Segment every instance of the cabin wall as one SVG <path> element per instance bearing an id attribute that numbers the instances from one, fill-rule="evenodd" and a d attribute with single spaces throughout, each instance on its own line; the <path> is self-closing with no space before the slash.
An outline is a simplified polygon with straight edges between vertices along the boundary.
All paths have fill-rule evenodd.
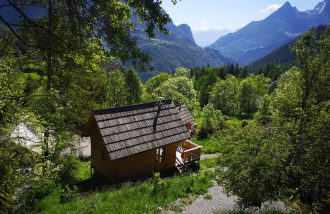
<path id="1" fill-rule="evenodd" d="M 156 163 L 156 149 L 144 152 L 113 161 L 111 160 L 98 127 L 95 125 L 91 130 L 91 163 L 95 171 L 107 177 L 109 181 L 114 183 L 126 180 L 133 180 L 147 177 L 152 175 L 154 172 L 167 170 L 175 167 L 177 142 L 164 147 L 165 155 L 164 160 L 160 163 Z"/>
<path id="2" fill-rule="evenodd" d="M 155 150 L 152 150 L 144 152 L 137 154 L 120 159 L 112 161 L 115 163 L 116 169 L 117 174 L 119 181 L 124 180 L 137 179 L 145 177 L 152 175 L 153 171 L 154 171 L 155 155 Z"/>
<path id="3" fill-rule="evenodd" d="M 155 171 L 162 171 L 175 167 L 176 157 L 176 155 L 177 143 L 173 143 L 175 144 L 172 144 L 165 146 L 165 156 L 164 161 L 160 163 L 156 163 L 156 160 L 155 163 Z M 155 149 L 155 153 L 156 155 L 156 151 Z"/>
<path id="4" fill-rule="evenodd" d="M 176 156 L 176 152 L 177 144 L 176 143 L 165 146 L 165 155 L 164 160 L 160 163 L 156 163 L 156 149 L 144 152 L 114 161 L 116 167 L 116 171 L 118 174 L 118 179 L 120 180 L 137 179 L 146 177 L 151 176 L 153 172 L 162 171 L 175 167 Z"/>
<path id="5" fill-rule="evenodd" d="M 97 172 L 105 176 L 112 182 L 116 182 L 117 179 L 115 170 L 115 166 L 113 162 L 111 160 L 105 146 L 100 132 L 96 125 L 95 125 L 92 130 L 91 135 L 91 164 Z"/>

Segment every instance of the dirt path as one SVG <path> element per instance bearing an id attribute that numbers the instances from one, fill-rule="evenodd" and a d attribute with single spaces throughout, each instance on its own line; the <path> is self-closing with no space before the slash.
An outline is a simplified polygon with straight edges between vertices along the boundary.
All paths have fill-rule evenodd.
<path id="1" fill-rule="evenodd" d="M 224 192 L 223 188 L 214 182 L 214 186 L 209 189 L 207 194 L 199 196 L 198 198 L 193 201 L 193 203 L 182 207 L 182 212 L 180 213 L 187 214 L 202 214 L 223 213 L 230 213 L 230 211 L 238 211 L 239 209 L 237 202 L 237 197 L 232 195 L 228 195 Z M 274 211 L 274 210 L 282 212 L 290 212 L 290 210 L 284 203 L 280 202 L 276 202 L 268 203 L 268 202 L 263 204 L 261 208 L 251 208 L 244 211 L 244 213 L 263 213 L 270 210 Z M 174 214 L 178 212 L 175 212 L 170 210 L 163 212 L 165 214 Z"/>
<path id="2" fill-rule="evenodd" d="M 212 159 L 217 158 L 218 154 L 202 154 L 200 159 L 202 160 L 207 159 Z"/>

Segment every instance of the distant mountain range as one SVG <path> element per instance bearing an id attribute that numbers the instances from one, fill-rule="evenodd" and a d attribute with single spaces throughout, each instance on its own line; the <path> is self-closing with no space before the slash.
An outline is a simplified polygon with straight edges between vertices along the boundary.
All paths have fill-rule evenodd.
<path id="1" fill-rule="evenodd" d="M 140 75 L 143 80 L 146 80 L 152 76 L 160 72 L 165 72 L 172 73 L 179 67 L 191 68 L 197 66 L 221 66 L 225 64 L 234 63 L 234 61 L 223 56 L 219 51 L 208 48 L 201 48 L 196 44 L 191 30 L 188 25 L 184 24 L 177 26 L 172 22 L 167 24 L 166 28 L 171 31 L 171 35 L 165 35 L 156 30 L 156 37 L 151 39 L 146 37 L 143 24 L 138 25 L 137 29 L 131 34 L 136 41 L 139 48 L 145 53 L 149 54 L 152 58 L 152 63 L 154 67 L 154 73 L 141 73 Z"/>
<path id="2" fill-rule="evenodd" d="M 166 27 L 173 33 L 168 36 L 156 31 L 156 38 L 148 39 L 145 33 L 143 24 L 139 24 L 134 32 L 132 32 L 132 36 L 136 41 L 139 48 L 152 57 L 152 62 L 154 69 L 154 73 L 141 73 L 142 80 L 146 80 L 152 76 L 160 72 L 166 72 L 170 73 L 174 72 L 176 68 L 181 67 L 191 68 L 197 66 L 220 66 L 227 64 L 239 62 L 242 65 L 247 65 L 253 63 L 252 66 L 257 66 L 263 63 L 285 61 L 282 59 L 287 58 L 283 53 L 288 53 L 289 46 L 284 46 L 295 39 L 302 33 L 307 31 L 311 27 L 330 23 L 330 0 L 325 0 L 317 5 L 314 9 L 303 12 L 299 11 L 288 2 L 264 20 L 251 23 L 236 32 L 228 34 L 222 37 L 206 48 L 202 48 L 196 44 L 194 37 L 202 44 L 209 39 L 202 41 L 203 36 L 205 40 L 207 34 L 210 39 L 214 39 L 214 35 L 221 32 L 206 32 L 194 35 L 188 25 L 184 24 L 177 26 L 172 22 L 168 23 Z M 10 11 L 0 8 L 0 14 L 10 20 L 17 19 L 18 15 L 14 11 Z M 28 15 L 33 19 L 44 14 L 46 12 L 31 7 Z M 283 47 L 277 51 L 276 51 L 279 47 Z"/>
<path id="3" fill-rule="evenodd" d="M 263 57 L 287 43 L 293 40 L 302 33 L 305 32 L 312 27 L 330 23 L 330 0 L 326 0 L 316 5 L 315 9 L 302 12 L 299 11 L 288 2 L 287 2 L 280 8 L 265 19 L 261 21 L 253 22 L 234 33 L 231 33 L 219 39 L 208 47 L 218 50 L 225 56 L 234 59 L 242 65 L 247 65 Z"/>
<path id="4" fill-rule="evenodd" d="M 255 70 L 260 67 L 264 67 L 268 65 L 269 64 L 275 64 L 273 65 L 280 64 L 286 66 L 292 66 L 295 62 L 296 58 L 294 54 L 293 54 L 291 50 L 293 46 L 296 41 L 296 39 L 286 44 L 272 52 L 268 54 L 262 58 L 252 63 L 248 66 L 251 70 Z"/>
<path id="5" fill-rule="evenodd" d="M 264 67 L 268 65 L 269 64 L 279 64 L 283 65 L 287 67 L 294 65 L 296 58 L 292 51 L 292 47 L 293 47 L 295 42 L 300 38 L 300 36 L 298 37 L 292 41 L 286 44 L 274 51 L 262 58 L 252 63 L 248 66 L 250 69 L 254 70 L 260 67 Z M 326 25 L 322 25 L 317 27 L 317 35 L 320 36 L 323 34 L 326 28 Z"/>
<path id="6" fill-rule="evenodd" d="M 198 45 L 201 47 L 205 47 L 212 44 L 213 43 L 218 39 L 228 34 L 228 33 L 232 33 L 236 30 L 228 29 L 223 29 L 219 30 L 215 29 L 212 29 L 208 30 L 193 30 L 193 36 L 197 45 Z"/>
<path id="7" fill-rule="evenodd" d="M 152 64 L 155 72 L 141 73 L 141 78 L 145 80 L 160 72 L 165 72 L 172 73 L 179 67 L 191 68 L 197 66 L 220 66 L 226 64 L 233 63 L 234 61 L 225 57 L 218 51 L 207 48 L 203 49 L 196 44 L 191 30 L 188 25 L 184 24 L 177 26 L 172 21 L 167 24 L 166 28 L 171 31 L 171 35 L 168 36 L 156 31 L 156 38 L 148 39 L 144 31 L 146 25 L 142 24 L 139 24 L 134 32 L 132 32 L 132 36 L 136 41 L 140 49 L 152 57 Z M 13 9 L 9 7 L 0 8 L 0 13 L 7 21 L 15 23 L 19 18 L 19 14 Z M 30 6 L 26 8 L 27 15 L 32 19 L 45 15 L 45 11 L 36 7 Z M 133 22 L 137 22 L 136 17 L 133 17 Z"/>

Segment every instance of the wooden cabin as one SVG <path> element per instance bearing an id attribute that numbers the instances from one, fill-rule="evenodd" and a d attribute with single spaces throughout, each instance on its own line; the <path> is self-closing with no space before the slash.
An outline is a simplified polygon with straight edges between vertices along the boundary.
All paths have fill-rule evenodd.
<path id="1" fill-rule="evenodd" d="M 162 101 L 95 111 L 88 121 L 85 136 L 91 137 L 91 165 L 95 171 L 104 175 L 112 182 L 118 182 L 126 180 L 137 179 L 150 176 L 152 173 L 164 171 L 171 169 L 180 168 L 185 164 L 194 161 L 199 160 L 201 147 L 189 141 L 191 136 L 180 116 L 177 108 L 171 100 L 164 100 Z M 181 150 L 186 147 L 186 150 Z"/>
<path id="2" fill-rule="evenodd" d="M 178 104 L 177 107 L 177 109 L 179 113 L 179 115 L 183 123 L 191 134 L 192 135 L 194 135 L 196 130 L 196 124 L 194 122 L 194 117 L 192 113 L 190 111 L 185 104 Z"/>

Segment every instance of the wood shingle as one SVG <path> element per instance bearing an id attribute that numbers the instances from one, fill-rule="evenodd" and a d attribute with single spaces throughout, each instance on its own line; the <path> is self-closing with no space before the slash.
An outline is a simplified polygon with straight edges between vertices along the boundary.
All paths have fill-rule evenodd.
<path id="1" fill-rule="evenodd" d="M 185 104 L 180 104 L 176 106 L 177 109 L 179 113 L 179 115 L 183 123 L 183 124 L 187 124 L 194 121 L 194 117 L 190 111 Z"/>
<path id="2" fill-rule="evenodd" d="M 194 119 L 185 105 L 181 105 L 181 108 L 176 107 L 170 99 L 161 101 L 143 104 L 100 110 L 94 112 L 94 116 L 111 160 L 115 160 L 146 151 L 161 147 L 190 138 L 190 134 L 185 126 L 185 122 Z"/>

